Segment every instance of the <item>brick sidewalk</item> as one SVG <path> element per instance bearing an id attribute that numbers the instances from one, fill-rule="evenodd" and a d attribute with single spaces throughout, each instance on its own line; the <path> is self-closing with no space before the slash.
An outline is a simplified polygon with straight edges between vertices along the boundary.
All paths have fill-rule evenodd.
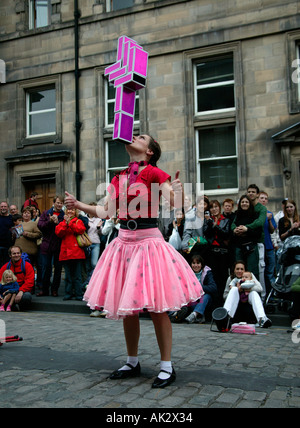
<path id="1" fill-rule="evenodd" d="M 159 355 L 152 323 L 149 319 L 141 319 L 140 361 L 142 368 L 142 377 L 120 381 L 111 381 L 106 377 L 123 363 L 125 356 L 125 347 L 122 322 L 90 317 L 84 314 L 51 313 L 31 311 L 27 312 L 1 313 L 0 319 L 5 321 L 7 335 L 17 334 L 25 339 L 21 342 L 4 344 L 0 349 L 1 399 L 0 407 L 71 408 L 97 407 L 105 409 L 121 408 L 141 409 L 192 409 L 212 407 L 222 408 L 257 407 L 300 407 L 300 344 L 294 344 L 286 327 L 273 327 L 267 330 L 258 329 L 259 335 L 223 334 L 210 331 L 210 325 L 195 325 L 181 324 L 173 325 L 173 361 L 177 374 L 177 381 L 169 387 L 161 390 L 151 390 L 151 384 L 159 369 Z"/>

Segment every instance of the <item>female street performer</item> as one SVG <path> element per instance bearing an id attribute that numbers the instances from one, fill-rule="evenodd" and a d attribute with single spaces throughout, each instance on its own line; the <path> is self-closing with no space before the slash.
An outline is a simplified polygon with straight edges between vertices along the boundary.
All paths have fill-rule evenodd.
<path id="1" fill-rule="evenodd" d="M 84 297 L 91 309 L 102 307 L 110 319 L 123 319 L 123 323 L 128 357 L 125 365 L 111 374 L 109 379 L 122 379 L 140 375 L 140 365 L 138 359 L 138 345 L 140 333 L 139 313 L 146 309 L 150 314 L 154 326 L 161 357 L 160 372 L 152 384 L 152 388 L 162 388 L 172 383 L 177 378 L 171 362 L 172 328 L 167 312 L 177 310 L 191 301 L 196 301 L 204 294 L 201 286 L 187 262 L 175 249 L 164 240 L 157 226 L 157 220 L 159 205 L 159 197 L 161 193 L 174 207 L 182 207 L 184 198 L 178 170 L 174 179 L 171 183 L 171 177 L 156 166 L 161 153 L 160 145 L 151 137 L 147 135 L 133 136 L 132 143 L 125 146 L 131 161 L 128 168 L 113 178 L 108 188 L 108 193 L 104 207 L 87 205 L 79 201 L 66 191 L 65 203 L 67 207 L 74 207 L 101 218 L 110 218 L 119 208 L 120 228 L 119 235 L 108 245 L 100 258 L 90 281 Z"/>

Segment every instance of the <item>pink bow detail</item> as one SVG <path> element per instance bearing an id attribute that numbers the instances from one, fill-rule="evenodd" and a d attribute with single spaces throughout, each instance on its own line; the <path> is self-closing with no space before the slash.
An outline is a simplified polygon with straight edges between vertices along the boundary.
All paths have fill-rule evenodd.
<path id="1" fill-rule="evenodd" d="M 139 161 L 141 162 L 134 161 L 136 162 L 131 162 L 128 164 L 129 168 L 129 185 L 130 185 L 136 182 L 136 178 L 137 180 L 139 166 L 145 166 L 149 163 L 145 161 Z"/>

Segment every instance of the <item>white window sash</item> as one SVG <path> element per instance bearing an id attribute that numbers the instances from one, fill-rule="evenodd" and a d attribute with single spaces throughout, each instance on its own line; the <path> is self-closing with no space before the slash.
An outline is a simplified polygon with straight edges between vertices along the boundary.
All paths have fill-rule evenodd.
<path id="1" fill-rule="evenodd" d="M 218 157 L 202 158 L 198 158 L 198 162 L 213 162 L 219 160 L 236 159 L 237 159 L 237 155 L 232 155 L 230 156 L 222 156 Z"/>
<path id="2" fill-rule="evenodd" d="M 196 117 L 203 116 L 205 116 L 218 113 L 219 114 L 233 112 L 237 111 L 236 110 L 236 108 L 234 107 L 230 108 L 222 109 L 212 110 L 208 110 L 204 112 L 199 112 L 195 114 Z"/>
<path id="3" fill-rule="evenodd" d="M 40 7 L 36 9 L 36 4 L 35 0 L 30 0 L 29 5 L 29 29 L 33 29 L 40 28 L 41 26 L 38 27 L 37 25 L 38 17 L 39 12 L 40 14 L 41 9 Z M 48 1 L 47 3 L 48 4 L 43 7 L 47 8 L 47 23 L 45 26 L 49 25 L 49 9 L 50 5 Z M 36 15 L 36 20 L 35 18 Z"/>
<path id="4" fill-rule="evenodd" d="M 47 113 L 52 112 L 56 112 L 56 107 L 48 109 L 34 111 L 30 111 L 29 107 L 29 103 L 30 95 L 28 92 L 26 95 L 26 138 L 34 137 L 38 137 L 51 135 L 55 135 L 56 131 L 51 132 L 47 132 L 39 134 L 31 134 L 30 131 L 30 117 L 35 115 Z"/>
<path id="5" fill-rule="evenodd" d="M 109 142 L 107 139 L 105 142 L 105 153 L 106 167 L 107 165 L 106 172 L 106 182 L 109 183 L 110 183 L 110 173 L 115 171 L 115 172 L 126 169 L 129 166 L 127 165 L 121 165 L 117 167 L 109 167 L 109 150 L 108 148 Z"/>
<path id="6" fill-rule="evenodd" d="M 235 133 L 235 138 L 236 154 L 234 155 L 214 157 L 212 158 L 201 158 L 199 154 L 199 133 L 200 129 L 199 128 L 195 130 L 196 153 L 197 165 L 197 182 L 201 184 L 201 163 L 211 162 L 212 163 L 217 160 L 238 159 L 237 142 L 237 130 Z M 238 168 L 236 172 L 237 174 L 237 188 L 216 189 L 210 190 L 205 190 L 205 182 L 204 185 L 204 193 L 208 195 L 208 196 L 213 195 L 218 195 L 236 193 L 239 191 L 239 179 Z M 236 131 L 236 125 L 235 128 Z"/>
<path id="7" fill-rule="evenodd" d="M 110 12 L 114 10 L 113 7 L 113 1 L 111 0 L 106 0 L 106 12 Z M 119 0 L 122 5 L 122 1 L 124 0 Z M 118 8 L 117 10 L 119 10 Z"/>
<path id="8" fill-rule="evenodd" d="M 234 85 L 235 81 L 233 80 L 229 80 L 231 81 L 223 81 L 214 83 L 206 84 L 197 85 L 197 90 L 199 89 L 203 89 L 217 87 L 221 87 L 232 85 Z"/>
<path id="9" fill-rule="evenodd" d="M 38 114 L 51 112 L 56 111 L 56 108 L 49 108 L 51 109 L 47 109 L 36 111 L 29 111 L 28 113 L 29 115 L 33 115 Z"/>
<path id="10" fill-rule="evenodd" d="M 108 99 L 108 90 L 109 84 L 107 80 L 105 80 L 105 128 L 112 129 L 114 125 L 114 123 L 108 123 L 108 108 L 109 104 L 115 104 L 115 98 Z M 135 97 L 136 98 L 135 102 L 136 104 L 138 99 L 139 101 L 139 93 L 136 92 Z M 138 120 L 134 120 L 134 125 L 137 125 L 141 122 Z"/>
<path id="11" fill-rule="evenodd" d="M 203 112 L 198 112 L 198 90 L 210 88 L 222 87 L 231 85 L 235 86 L 235 81 L 234 79 L 228 80 L 226 80 L 219 82 L 207 84 L 197 84 L 197 64 L 195 64 L 194 67 L 194 108 L 195 116 L 199 117 L 200 116 L 210 115 L 216 113 L 222 113 L 235 112 L 236 110 L 236 106 L 228 108 L 223 109 L 207 110 Z"/>

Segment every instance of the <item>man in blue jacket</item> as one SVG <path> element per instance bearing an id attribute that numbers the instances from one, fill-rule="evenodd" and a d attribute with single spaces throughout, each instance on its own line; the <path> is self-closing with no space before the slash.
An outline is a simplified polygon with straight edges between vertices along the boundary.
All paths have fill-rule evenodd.
<path id="1" fill-rule="evenodd" d="M 43 235 L 42 243 L 40 247 L 40 251 L 42 267 L 42 291 L 36 295 L 39 296 L 48 296 L 50 287 L 51 285 L 51 296 L 58 297 L 58 289 L 60 285 L 62 266 L 59 259 L 61 240 L 55 233 L 56 225 L 64 219 L 64 213 L 63 209 L 64 199 L 62 196 L 55 196 L 53 200 L 53 207 L 43 212 L 38 223 L 38 227 L 41 231 Z M 50 283 L 52 272 L 52 266 L 54 266 L 54 273 L 52 283 Z"/>

